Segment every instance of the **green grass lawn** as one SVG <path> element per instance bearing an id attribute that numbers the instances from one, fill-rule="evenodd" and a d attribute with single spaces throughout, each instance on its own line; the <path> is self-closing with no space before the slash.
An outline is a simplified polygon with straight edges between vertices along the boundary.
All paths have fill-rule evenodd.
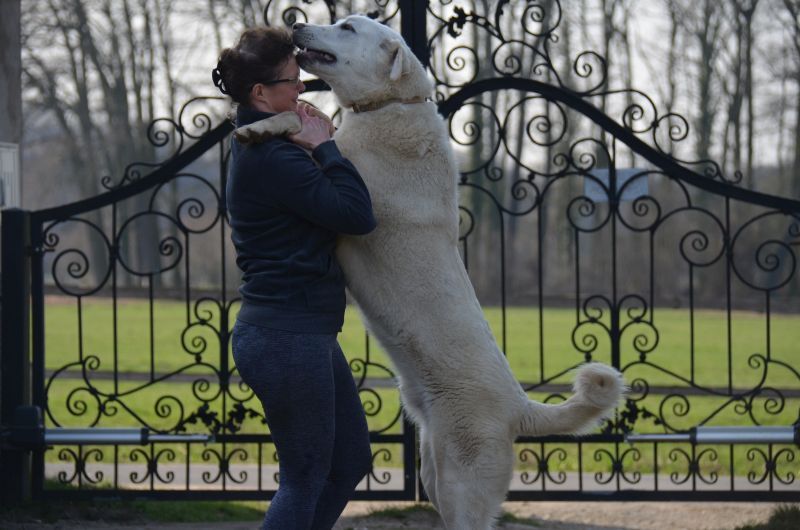
<path id="1" fill-rule="evenodd" d="M 62 299 L 46 305 L 46 369 L 55 370 L 90 356 L 97 357 L 96 370 L 103 371 L 166 373 L 179 370 L 195 373 L 208 372 L 207 368 L 192 366 L 200 362 L 219 367 L 223 353 L 233 366 L 229 351 L 222 353 L 218 333 L 220 315 L 217 306 L 207 301 L 187 311 L 185 303 L 158 299 L 151 310 L 146 300 L 125 300 L 117 302 L 116 319 L 110 299 L 83 300 L 80 323 L 75 301 Z M 693 341 L 691 337 L 690 316 L 687 310 L 657 309 L 653 317 L 654 327 L 642 323 L 622 321 L 621 327 L 630 324 L 622 333 L 621 358 L 623 366 L 632 365 L 626 372 L 628 380 L 643 376 L 652 385 L 683 385 L 689 380 L 700 386 L 723 387 L 728 384 L 728 367 L 731 366 L 733 387 L 749 388 L 759 381 L 763 371 L 748 362 L 753 354 L 766 355 L 768 349 L 772 359 L 800 368 L 800 315 L 772 315 L 769 323 L 770 341 L 767 341 L 767 322 L 764 313 L 734 312 L 731 317 L 730 350 L 726 312 L 704 310 L 695 312 Z M 592 353 L 595 361 L 610 362 L 610 348 L 608 336 L 598 323 L 586 323 L 576 328 L 575 310 L 559 308 L 547 308 L 542 318 L 544 333 L 540 336 L 540 318 L 538 309 L 512 307 L 505 311 L 505 344 L 501 344 L 519 380 L 535 382 L 550 378 L 584 359 L 585 342 L 596 338 L 597 344 Z M 367 359 L 365 333 L 356 310 L 349 306 L 339 342 L 350 359 Z M 767 382 L 772 386 L 797 388 L 800 383 L 796 374 L 776 364 L 771 364 Z M 497 338 L 502 342 L 502 311 L 498 308 L 485 308 L 486 317 Z M 383 366 L 392 366 L 375 341 L 370 341 L 369 360 Z M 660 368 L 635 364 L 641 359 L 635 343 L 647 351 L 646 360 Z M 372 364 L 368 377 L 388 377 L 390 373 Z M 608 312 L 600 323 L 608 325 Z"/>
<path id="2" fill-rule="evenodd" d="M 61 425 L 75 427 L 95 425 L 113 427 L 145 425 L 158 430 L 172 430 L 179 418 L 197 410 L 205 401 L 220 418 L 224 410 L 229 410 L 235 400 L 221 392 L 213 369 L 220 366 L 220 340 L 211 326 L 218 326 L 220 312 L 209 302 L 187 316 L 185 303 L 159 300 L 153 307 L 153 335 L 150 331 L 150 308 L 147 301 L 123 300 L 117 305 L 117 342 L 113 342 L 114 317 L 110 300 L 83 301 L 82 324 L 79 328 L 76 303 L 50 299 L 46 309 L 46 367 L 53 371 L 74 363 L 70 370 L 78 370 L 80 355 L 98 358 L 90 367 L 99 372 L 114 370 L 115 364 L 120 373 L 165 373 L 176 371 L 207 376 L 208 386 L 166 380 L 161 382 L 92 379 L 98 396 L 86 389 L 81 379 L 54 378 L 48 393 L 51 415 Z M 651 327 L 635 322 L 623 333 L 622 359 L 628 382 L 641 378 L 653 385 L 684 386 L 692 377 L 692 365 L 697 386 L 724 387 L 728 384 L 727 313 L 715 311 L 695 312 L 694 364 L 691 357 L 689 315 L 686 310 L 658 309 L 654 321 L 659 334 L 657 344 Z M 539 335 L 539 311 L 529 308 L 507 308 L 505 352 L 518 379 L 533 382 L 551 378 L 584 359 L 571 340 L 576 320 L 574 309 L 545 309 L 543 320 L 544 338 Z M 750 413 L 759 423 L 788 425 L 798 418 L 800 398 L 770 403 L 770 394 L 753 402 L 750 411 L 722 396 L 692 396 L 686 399 L 652 394 L 637 404 L 682 431 L 702 422 L 719 425 L 751 424 Z M 737 312 L 732 315 L 731 359 L 734 388 L 747 388 L 756 384 L 764 373 L 762 363 L 748 361 L 753 353 L 766 354 L 766 320 L 763 314 Z M 389 378 L 390 362 L 374 340 L 368 344 L 357 312 L 349 307 L 340 341 L 359 379 L 367 361 L 366 375 L 371 378 Z M 770 324 L 770 357 L 797 369 L 800 364 L 800 315 L 773 315 Z M 400 432 L 398 393 L 392 388 L 369 388 L 361 389 L 371 430 L 392 433 Z M 764 386 L 798 389 L 800 381 L 791 370 L 770 362 Z M 576 469 L 577 452 L 573 444 L 549 445 L 546 452 L 562 447 L 565 454 L 557 453 L 550 461 L 553 471 Z M 647 472 L 652 466 L 652 449 L 640 445 L 641 459 L 635 462 L 633 452 L 624 457 L 627 470 Z M 681 469 L 682 462 L 669 459 L 673 446 L 660 445 L 659 467 Z M 497 337 L 502 337 L 502 314 L 498 308 L 487 308 L 486 316 Z M 633 345 L 637 335 L 649 337 L 647 364 L 641 364 Z M 758 470 L 760 464 L 738 450 L 734 455 L 738 472 L 749 467 Z M 598 343 L 594 360 L 610 361 L 608 339 L 597 333 Z M 665 429 L 646 417 L 635 424 L 637 432 L 660 432 Z M 266 433 L 259 417 L 246 420 L 241 432 Z M 588 453 L 584 460 L 585 470 L 608 470 L 609 460 L 593 461 Z M 727 473 L 727 453 L 720 451 L 720 461 L 705 463 L 721 474 Z M 230 392 L 239 400 L 249 398 L 248 390 L 234 385 Z M 599 325 L 587 324 L 578 329 L 577 344 L 583 346 L 584 330 Z M 177 463 L 186 459 L 184 446 L 174 445 Z M 191 461 L 202 461 L 202 448 L 191 454 Z M 244 405 L 261 411 L 254 399 L 247 399 Z M 571 379 L 567 373 L 553 381 L 566 384 Z M 122 451 L 120 462 L 129 461 L 131 451 Z M 47 452 L 48 461 L 58 460 L 56 451 Z M 203 432 L 204 427 L 198 424 L 186 430 Z M 535 468 L 535 462 L 521 463 L 522 468 Z M 399 458 L 386 463 L 390 467 L 400 465 Z M 548 395 L 532 392 L 533 398 L 544 399 Z M 540 339 L 547 354 L 542 363 Z M 209 324 L 197 324 L 199 316 Z M 227 350 L 228 364 L 234 364 Z M 613 447 L 592 446 L 613 451 Z"/>

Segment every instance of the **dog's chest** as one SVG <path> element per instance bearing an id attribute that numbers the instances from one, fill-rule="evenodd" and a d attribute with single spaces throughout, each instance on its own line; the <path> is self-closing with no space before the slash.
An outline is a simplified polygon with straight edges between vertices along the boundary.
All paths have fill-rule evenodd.
<path id="1" fill-rule="evenodd" d="M 369 190 L 376 216 L 396 221 L 406 220 L 434 222 L 438 220 L 449 220 L 457 209 L 456 179 L 448 144 L 443 143 L 438 132 L 422 129 L 411 139 L 406 127 L 394 128 L 384 126 L 366 127 L 365 123 L 353 124 L 345 122 L 337 133 L 336 140 L 344 156 L 355 165 Z"/>

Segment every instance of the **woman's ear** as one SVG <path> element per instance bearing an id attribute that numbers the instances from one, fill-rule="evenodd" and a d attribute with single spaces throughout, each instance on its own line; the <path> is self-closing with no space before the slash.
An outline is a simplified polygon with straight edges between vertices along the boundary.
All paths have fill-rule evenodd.
<path id="1" fill-rule="evenodd" d="M 260 83 L 256 83 L 250 90 L 250 97 L 252 102 L 258 101 L 267 102 L 265 95 L 264 85 Z"/>

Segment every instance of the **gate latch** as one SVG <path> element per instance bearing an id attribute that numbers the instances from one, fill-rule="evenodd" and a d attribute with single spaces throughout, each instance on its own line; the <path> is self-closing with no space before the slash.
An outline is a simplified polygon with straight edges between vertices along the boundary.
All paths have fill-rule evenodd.
<path id="1" fill-rule="evenodd" d="M 155 433 L 145 428 L 45 428 L 41 409 L 36 406 L 20 406 L 15 411 L 13 425 L 0 427 L 0 446 L 4 450 L 41 451 L 52 445 L 145 445 L 149 443 L 214 443 L 214 434 L 167 434 Z"/>

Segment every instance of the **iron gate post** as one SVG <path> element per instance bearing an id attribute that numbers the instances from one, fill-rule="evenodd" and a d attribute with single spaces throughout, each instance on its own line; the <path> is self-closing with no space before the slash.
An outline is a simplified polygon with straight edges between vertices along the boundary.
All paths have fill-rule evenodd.
<path id="1" fill-rule="evenodd" d="M 41 221 L 33 213 L 29 225 L 30 234 L 29 243 L 29 293 L 30 342 L 29 346 L 30 356 L 30 394 L 31 404 L 40 410 L 44 420 L 47 414 L 47 407 L 45 373 L 45 324 L 44 301 L 44 276 L 43 263 L 44 255 L 43 226 Z M 36 500 L 43 490 L 45 473 L 44 466 L 44 450 L 39 449 L 31 452 L 31 497 Z"/>
<path id="2" fill-rule="evenodd" d="M 426 69 L 429 65 L 429 57 L 430 53 L 427 43 L 427 11 L 429 0 L 400 0 L 399 5 L 401 13 L 401 33 L 406 42 L 416 56 Z"/>
<path id="3" fill-rule="evenodd" d="M 12 425 L 17 407 L 31 404 L 29 346 L 30 249 L 30 212 L 15 208 L 2 211 L 2 314 L 0 332 L 1 341 L 0 346 L 0 425 Z M 0 498 L 6 503 L 29 499 L 31 491 L 31 455 L 27 451 L 3 450 L 0 454 Z"/>

